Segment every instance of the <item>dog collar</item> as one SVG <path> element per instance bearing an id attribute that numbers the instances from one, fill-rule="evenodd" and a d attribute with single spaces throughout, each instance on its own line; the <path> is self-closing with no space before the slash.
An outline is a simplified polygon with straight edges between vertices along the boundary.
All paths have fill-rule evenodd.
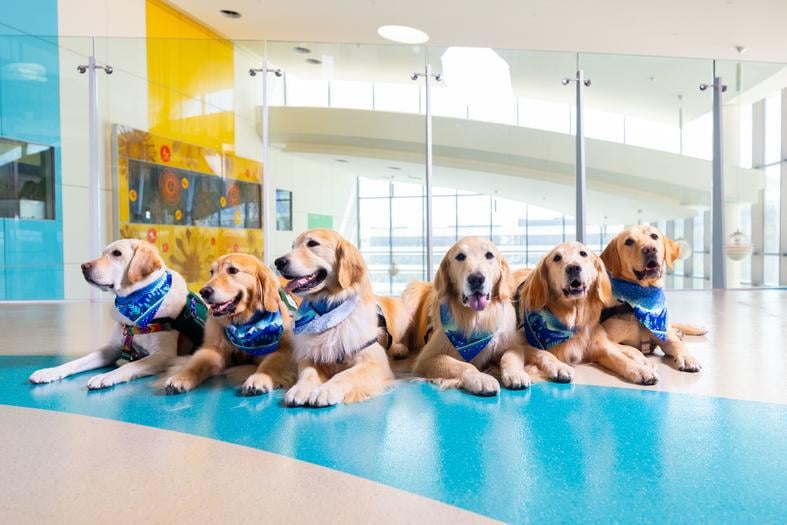
<path id="1" fill-rule="evenodd" d="M 635 317 L 657 338 L 662 341 L 667 341 L 668 314 L 665 295 L 663 289 L 659 287 L 645 286 L 618 278 L 611 278 L 612 294 L 617 300 L 630 306 Z"/>
<path id="2" fill-rule="evenodd" d="M 140 327 L 145 327 L 154 319 L 157 311 L 163 302 L 165 297 L 171 288 L 172 280 L 172 276 L 170 272 L 166 271 L 163 275 L 155 281 L 138 290 L 135 291 L 126 296 L 115 296 L 115 306 L 118 311 L 133 324 Z"/>
<path id="3" fill-rule="evenodd" d="M 257 357 L 267 355 L 277 350 L 284 328 L 281 312 L 277 309 L 275 312 L 257 311 L 248 323 L 240 324 L 230 324 L 225 327 L 225 335 L 232 344 L 244 352 Z"/>
<path id="4" fill-rule="evenodd" d="M 171 322 L 166 321 L 152 322 L 143 327 L 128 325 L 122 325 L 123 344 L 120 358 L 132 362 L 146 357 L 150 354 L 143 348 L 133 345 L 133 337 L 136 335 L 141 335 L 172 330 Z"/>
<path id="5" fill-rule="evenodd" d="M 294 334 L 317 334 L 322 333 L 336 326 L 349 317 L 356 307 L 359 301 L 359 295 L 354 295 L 342 302 L 330 302 L 326 299 L 322 299 L 315 301 L 304 300 L 298 308 L 295 314 Z"/>
<path id="6" fill-rule="evenodd" d="M 547 350 L 557 345 L 565 342 L 575 335 L 576 331 L 576 327 L 567 327 L 555 316 L 548 309 L 544 309 L 533 311 L 525 311 L 522 322 L 524 333 L 528 343 L 535 348 L 543 350 Z"/>
<path id="7" fill-rule="evenodd" d="M 493 333 L 484 331 L 473 331 L 471 334 L 467 335 L 456 327 L 455 321 L 447 304 L 444 303 L 440 305 L 440 319 L 445 333 L 449 340 L 465 361 L 470 362 L 486 347 L 493 337 Z"/>

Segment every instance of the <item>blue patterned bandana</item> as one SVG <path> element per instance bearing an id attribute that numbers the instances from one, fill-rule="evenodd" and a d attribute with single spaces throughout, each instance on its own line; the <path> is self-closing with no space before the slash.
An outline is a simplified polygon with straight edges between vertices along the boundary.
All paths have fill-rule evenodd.
<path id="1" fill-rule="evenodd" d="M 281 338 L 284 330 L 283 321 L 280 310 L 274 312 L 260 311 L 256 312 L 249 322 L 242 324 L 230 324 L 225 327 L 225 335 L 232 344 L 244 352 L 257 357 L 267 355 L 277 350 Z"/>
<path id="2" fill-rule="evenodd" d="M 126 296 L 116 296 L 115 301 L 115 307 L 121 314 L 132 322 L 135 326 L 142 327 L 146 327 L 155 317 L 155 315 L 165 298 L 171 287 L 172 279 L 170 272 L 166 271 L 163 275 L 155 281 L 144 287 Z"/>
<path id="3" fill-rule="evenodd" d="M 632 309 L 636 319 L 652 332 L 654 336 L 663 341 L 667 341 L 667 329 L 668 325 L 666 299 L 663 289 L 658 287 L 644 286 L 621 279 L 611 278 L 613 296 L 619 301 L 628 304 Z"/>
<path id="4" fill-rule="evenodd" d="M 444 332 L 449 340 L 465 361 L 470 362 L 482 351 L 493 338 L 493 333 L 482 331 L 471 333 L 469 337 L 464 333 L 457 329 L 449 308 L 447 304 L 440 304 L 440 317 Z"/>
<path id="5" fill-rule="evenodd" d="M 294 334 L 317 334 L 322 333 L 336 326 L 349 317 L 359 302 L 359 295 L 354 295 L 343 302 L 330 303 L 327 299 L 322 299 L 313 302 L 308 300 L 304 300 L 297 309 L 295 315 Z"/>
<path id="6" fill-rule="evenodd" d="M 575 335 L 576 329 L 567 327 L 546 308 L 536 311 L 524 311 L 523 327 L 525 336 L 529 344 L 535 348 L 543 350 L 548 350 L 557 345 L 565 342 Z"/>

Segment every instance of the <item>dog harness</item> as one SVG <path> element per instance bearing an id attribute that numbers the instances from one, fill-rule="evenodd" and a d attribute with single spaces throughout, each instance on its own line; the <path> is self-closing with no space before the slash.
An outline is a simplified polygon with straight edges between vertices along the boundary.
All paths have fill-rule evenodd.
<path id="1" fill-rule="evenodd" d="M 612 316 L 628 313 L 632 313 L 639 322 L 643 325 L 658 339 L 662 341 L 667 341 L 668 314 L 665 295 L 662 288 L 650 286 L 644 286 L 621 279 L 611 278 L 613 296 L 622 304 L 604 310 L 602 314 L 602 322 Z"/>
<path id="2" fill-rule="evenodd" d="M 446 303 L 440 304 L 440 319 L 446 336 L 465 361 L 470 362 L 485 348 L 492 339 L 494 335 L 493 333 L 484 331 L 473 331 L 469 336 L 457 328 L 449 307 Z"/>
<path id="3" fill-rule="evenodd" d="M 535 311 L 525 311 L 522 325 L 528 344 L 536 348 L 543 350 L 548 350 L 557 345 L 564 343 L 576 334 L 576 327 L 567 327 L 555 316 L 547 308 Z"/>
<path id="4" fill-rule="evenodd" d="M 257 311 L 247 323 L 241 324 L 229 324 L 224 329 L 226 337 L 236 347 L 244 352 L 256 357 L 265 356 L 277 350 L 284 330 L 283 320 L 280 311 L 270 312 L 264 311 Z"/>

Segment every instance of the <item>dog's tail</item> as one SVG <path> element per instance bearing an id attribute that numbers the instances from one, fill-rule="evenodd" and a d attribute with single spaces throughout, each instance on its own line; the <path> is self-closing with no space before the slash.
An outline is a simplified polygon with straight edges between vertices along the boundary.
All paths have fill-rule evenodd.
<path id="1" fill-rule="evenodd" d="M 684 335 L 695 336 L 699 336 L 706 335 L 709 331 L 708 329 L 702 326 L 694 325 L 686 323 L 679 323 L 671 322 L 669 325 L 680 333 Z"/>

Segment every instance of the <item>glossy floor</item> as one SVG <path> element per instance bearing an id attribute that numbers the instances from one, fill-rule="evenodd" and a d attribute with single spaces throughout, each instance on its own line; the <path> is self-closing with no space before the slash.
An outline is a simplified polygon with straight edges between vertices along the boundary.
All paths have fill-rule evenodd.
<path id="1" fill-rule="evenodd" d="M 426 383 L 404 383 L 386 395 L 358 405 L 319 410 L 283 408 L 280 393 L 255 399 L 236 396 L 237 377 L 217 378 L 198 391 L 182 396 L 164 397 L 150 378 L 95 394 L 84 390 L 89 373 L 56 384 L 32 387 L 24 382 L 31 371 L 97 347 L 110 325 L 106 304 L 0 305 L 0 333 L 4 333 L 0 361 L 0 431 L 2 455 L 0 517 L 5 522 L 77 521 L 81 523 L 110 519 L 117 522 L 206 520 L 211 518 L 244 523 L 301 521 L 384 522 L 550 521 L 613 522 L 784 522 L 787 504 L 787 389 L 784 382 L 787 293 L 776 291 L 733 291 L 724 293 L 678 292 L 669 295 L 672 317 L 711 327 L 709 336 L 690 339 L 689 346 L 705 366 L 701 374 L 682 374 L 657 357 L 661 381 L 655 387 L 632 387 L 594 367 L 580 366 L 576 385 L 536 384 L 526 392 L 505 392 L 497 398 L 480 399 L 458 392 L 441 392 Z"/>

